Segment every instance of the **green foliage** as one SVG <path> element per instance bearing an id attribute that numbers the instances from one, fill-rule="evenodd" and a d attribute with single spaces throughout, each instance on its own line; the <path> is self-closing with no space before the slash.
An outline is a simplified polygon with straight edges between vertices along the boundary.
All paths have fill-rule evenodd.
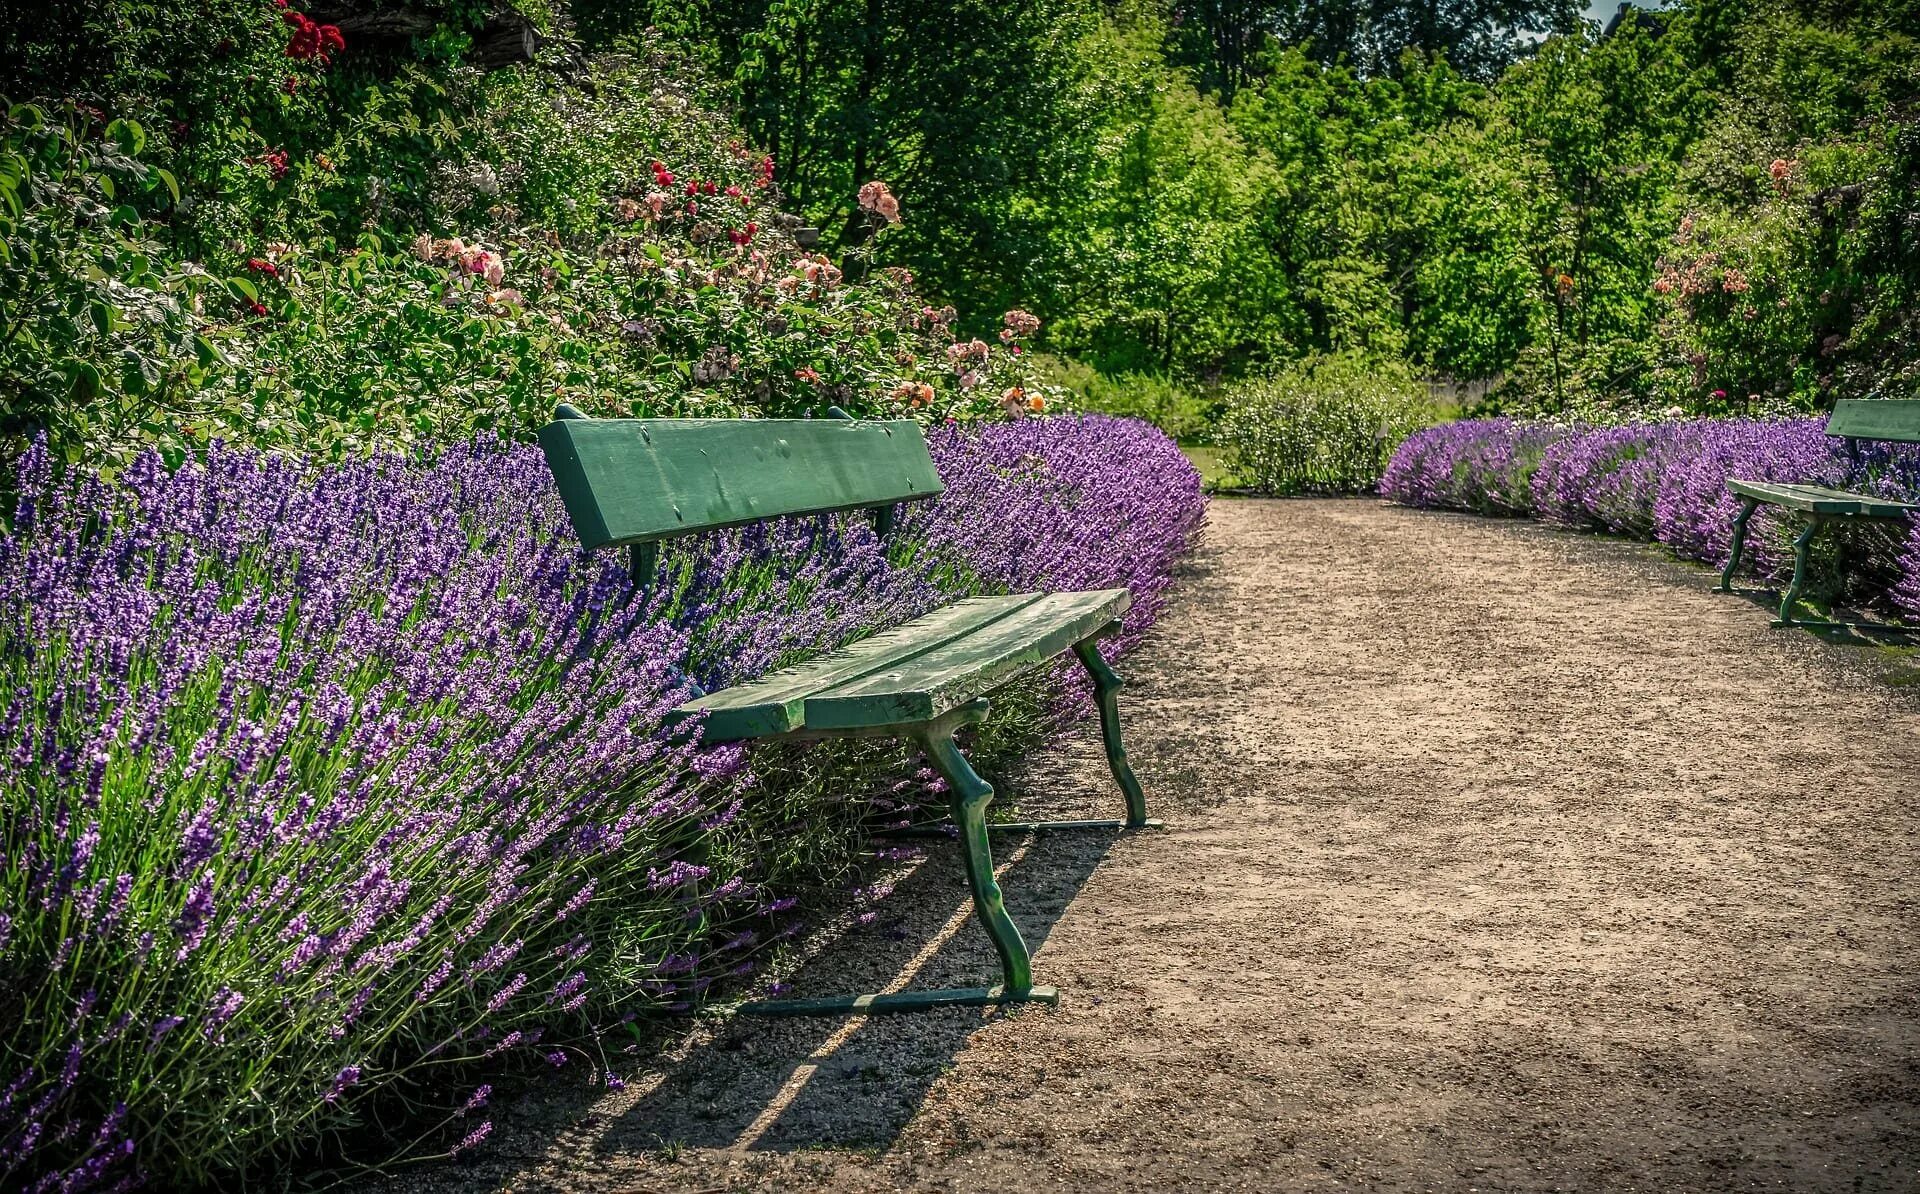
<path id="1" fill-rule="evenodd" d="M 1681 192 L 1688 208 L 1668 232 L 1651 286 L 1661 302 L 1657 388 L 1666 399 L 1703 410 L 1820 409 L 1837 397 L 1920 395 L 1920 236 L 1913 221 L 1920 210 L 1920 124 L 1913 104 L 1920 93 L 1915 34 L 1872 9 L 1840 28 L 1804 18 L 1790 6 L 1773 6 L 1739 28 L 1730 53 L 1739 87 L 1690 157 Z"/>
<path id="2" fill-rule="evenodd" d="M 1102 373 L 1080 360 L 1043 354 L 1034 361 L 1043 378 L 1072 395 L 1073 405 L 1079 409 L 1142 419 L 1152 423 L 1182 442 L 1194 441 L 1208 430 L 1218 413 L 1218 397 L 1211 391 L 1152 372 Z"/>
<path id="3" fill-rule="evenodd" d="M 1078 226 L 1056 261 L 1061 284 L 1054 301 L 1062 306 L 1051 340 L 1067 350 L 1088 356 L 1107 372 L 1192 372 L 1200 365 L 1241 355 L 1249 341 L 1286 336 L 1284 309 L 1275 312 L 1277 283 L 1259 249 L 1256 212 L 1277 182 L 1264 155 L 1254 152 L 1184 74 L 1155 63 L 1162 29 L 1143 20 L 1132 29 L 1106 28 L 1089 38 L 1082 50 L 1099 69 L 1088 85 L 1107 118 L 1080 160 Z"/>
<path id="4" fill-rule="evenodd" d="M 0 76 L 19 96 L 56 83 L 146 127 L 145 161 L 180 181 L 177 205 L 148 185 L 120 234 L 147 246 L 140 288 L 184 304 L 184 323 L 147 323 L 146 368 L 128 375 L 121 344 L 75 343 L 39 357 L 14 427 L 53 419 L 51 394 L 99 388 L 116 397 L 84 420 L 103 443 L 159 426 L 342 443 L 525 422 L 561 392 L 644 411 L 792 411 L 897 394 L 929 416 L 977 417 L 1048 394 L 993 339 L 1003 310 L 1033 310 L 1045 323 L 1038 346 L 1126 382 L 1092 401 L 1147 414 L 1186 436 L 1200 407 L 1177 396 L 1318 353 L 1403 358 L 1426 377 L 1498 380 L 1494 409 L 1606 419 L 1658 413 L 1818 409 L 1840 395 L 1913 393 L 1920 376 L 1916 26 L 1907 5 L 1689 0 L 1600 36 L 1561 4 L 1479 5 L 1049 2 L 1010 9 L 823 0 L 705 0 L 690 6 L 576 3 L 570 13 L 588 46 L 622 53 L 583 67 L 563 43 L 533 68 L 485 71 L 472 63 L 479 8 L 447 10 L 431 34 L 353 47 L 330 63 L 288 60 L 275 13 L 248 0 L 139 13 L 119 5 L 35 17 L 48 45 L 14 31 Z M 517 310 L 431 309 L 448 291 L 401 252 L 417 233 L 478 243 L 508 257 Z M 333 344 L 295 343 L 277 306 L 263 323 L 219 284 L 279 243 L 299 249 L 298 276 L 273 298 L 334 304 Z M 790 233 L 800 220 L 819 225 L 842 282 L 789 303 L 723 269 L 743 218 L 753 218 L 773 287 L 802 254 Z M 677 175 L 741 185 L 753 201 L 736 213 L 703 195 L 699 214 L 635 227 L 621 212 L 655 192 L 654 159 Z M 92 225 L 74 226 L 64 250 L 110 274 L 135 260 Z M 773 166 L 714 113 L 719 97 L 674 39 L 714 71 Z M 633 293 L 632 232 L 645 231 L 671 272 Z M 991 370 L 947 369 L 945 333 L 991 346 Z M 900 197 L 899 223 L 857 203 L 858 187 L 880 179 Z M 453 378 L 465 379 L 456 409 L 415 409 Z M 75 108 L 73 135 L 97 143 L 106 122 Z M 907 267 L 931 304 L 879 270 L 883 259 Z M 1528 51 L 1505 35 L 1525 24 L 1556 32 Z"/>
<path id="5" fill-rule="evenodd" d="M 1491 78 L 1528 52 L 1527 35 L 1565 34 L 1578 29 L 1582 5 L 1574 0 L 1202 0 L 1182 6 L 1181 53 L 1203 68 L 1208 84 L 1229 95 L 1258 73 L 1258 50 L 1268 38 L 1304 48 L 1322 63 L 1350 65 L 1370 74 L 1391 74 L 1405 64 L 1409 49 L 1427 57 L 1442 56 L 1475 77 Z"/>
<path id="6" fill-rule="evenodd" d="M 1505 376 L 1493 408 L 1604 419 L 1675 410 L 1719 413 L 1818 408 L 1840 395 L 1909 393 L 1915 371 L 1914 163 L 1912 34 L 1888 6 L 1840 19 L 1812 7 L 1776 2 L 1751 11 L 1695 2 L 1670 15 L 1625 24 L 1610 37 L 1554 37 L 1485 90 L 1463 82 L 1446 67 L 1408 60 L 1397 79 L 1353 77 L 1289 50 L 1235 97 L 1234 122 L 1291 183 L 1275 193 L 1268 246 L 1303 303 L 1309 329 L 1292 351 L 1403 348 L 1422 370 L 1459 377 Z M 1776 158 L 1790 169 L 1782 182 L 1770 177 Z"/>
<path id="7" fill-rule="evenodd" d="M 1230 468 L 1254 489 L 1271 494 L 1344 493 L 1372 491 L 1400 443 L 1412 433 L 1437 421 L 1440 413 L 1429 397 L 1427 387 L 1399 366 L 1354 356 L 1311 358 L 1228 389 L 1225 413 L 1214 433 L 1215 442 L 1225 449 Z"/>
<path id="8" fill-rule="evenodd" d="M 1065 111 L 1082 66 L 1071 51 L 1078 36 L 1098 19 L 1088 0 L 1052 0 L 1012 5 L 973 0 L 928 4 L 883 0 L 704 0 L 636 5 L 615 0 L 584 0 L 576 5 L 589 46 L 627 46 L 649 23 L 690 44 L 715 74 L 732 82 L 738 112 L 750 134 L 774 156 L 780 185 L 829 244 L 848 249 L 865 243 L 874 228 L 853 201 L 858 188 L 878 178 L 900 194 L 904 215 L 891 250 L 939 295 L 981 316 L 1020 304 L 1039 291 L 1022 276 L 1055 231 L 1064 196 L 1056 167 L 1064 120 L 1088 118 Z"/>
<path id="9" fill-rule="evenodd" d="M 1886 1 L 1840 7 L 1803 0 L 1691 0 L 1626 20 L 1605 37 L 1566 5 L 1215 2 L 1177 7 L 1139 0 L 1094 10 L 1067 4 L 1022 10 L 996 49 L 983 51 L 971 26 L 915 41 L 916 18 L 885 5 L 701 5 L 685 28 L 717 40 L 741 98 L 807 146 L 780 174 L 803 188 L 841 179 L 819 218 L 832 224 L 847 212 L 844 184 L 863 170 L 886 175 L 910 214 L 897 251 L 937 292 L 1033 309 L 1047 321 L 1046 349 L 1083 358 L 1104 375 L 1149 373 L 1206 385 L 1315 353 L 1403 357 L 1428 377 L 1500 380 L 1497 408 L 1613 419 L 1662 412 L 1815 409 L 1844 394 L 1911 392 L 1917 368 L 1914 105 L 1920 93 L 1912 6 Z M 1663 292 L 1656 283 L 1678 271 L 1739 269 L 1771 306 Z M 977 108 L 968 154 L 933 154 L 928 131 Z M 1000 93 L 1037 63 L 1046 80 L 1014 98 Z M 1776 158 L 1795 167 L 1784 193 L 1767 173 Z M 1511 38 L 1523 26 L 1554 34 L 1532 47 Z M 876 30 L 887 35 L 880 60 L 861 48 Z"/>
<path id="10" fill-rule="evenodd" d="M 649 42 L 632 55 L 565 76 L 546 67 L 489 74 L 428 58 L 382 80 L 332 67 L 325 110 L 281 140 L 276 159 L 211 165 L 201 150 L 147 143 L 142 126 L 69 104 L 60 125 L 23 106 L 1 125 L 0 372 L 18 391 L 0 413 L 0 449 L 16 449 L 41 428 L 67 458 L 111 465 L 154 443 L 173 460 L 216 439 L 331 453 L 431 444 L 487 428 L 522 437 L 564 400 L 601 415 L 803 415 L 836 405 L 852 413 L 966 421 L 1065 405 L 1063 392 L 1038 382 L 1018 353 L 1033 326 L 1019 318 L 992 340 L 954 339 L 955 312 L 926 305 L 903 272 L 874 266 L 890 230 L 839 264 L 797 247 L 759 154 L 686 83 L 686 61 Z M 125 106 L 165 111 L 173 99 L 127 96 Z M 186 163 L 193 171 L 178 177 L 155 161 Z"/>
<path id="11" fill-rule="evenodd" d="M 146 131 L 133 121 L 117 120 L 103 126 L 72 105 L 52 119 L 38 107 L 22 105 L 11 108 L 0 123 L 0 374 L 12 392 L 0 413 L 0 444 L 15 443 L 32 428 L 44 426 L 63 444 L 154 435 L 156 412 L 169 408 L 173 395 L 203 384 L 222 352 L 198 327 L 192 309 L 206 299 L 233 301 L 215 278 L 167 258 L 143 214 L 168 205 L 179 195 L 173 175 L 140 162 Z"/>
<path id="12" fill-rule="evenodd" d="M 1377 356 L 1430 355 L 1426 342 L 1416 339 L 1426 307 L 1399 293 L 1410 282 L 1414 295 L 1478 306 L 1473 323 L 1498 327 L 1500 290 L 1512 283 L 1484 238 L 1465 245 L 1451 244 L 1451 233 L 1487 192 L 1472 171 L 1434 151 L 1438 130 L 1455 127 L 1482 92 L 1450 70 L 1409 59 L 1402 79 L 1361 80 L 1342 67 L 1324 68 L 1296 48 L 1276 56 L 1266 77 L 1238 95 L 1231 114 L 1236 129 L 1272 156 L 1280 182 L 1263 203 L 1261 235 L 1282 275 L 1292 281 L 1295 335 L 1282 357 L 1311 352 L 1362 352 Z M 1448 266 L 1494 271 L 1488 287 Z M 1442 369 L 1459 367 L 1461 361 L 1435 361 Z"/>
<path id="13" fill-rule="evenodd" d="M 1514 232 L 1534 290 L 1529 341 L 1546 349 L 1553 385 L 1563 387 L 1567 358 L 1594 345 L 1621 338 L 1643 339 L 1651 325 L 1652 305 L 1648 287 L 1659 231 L 1670 222 L 1672 178 L 1690 132 L 1682 115 L 1689 80 L 1674 41 L 1631 27 L 1589 46 L 1578 39 L 1555 39 L 1503 81 L 1496 131 L 1521 164 L 1523 205 Z"/>

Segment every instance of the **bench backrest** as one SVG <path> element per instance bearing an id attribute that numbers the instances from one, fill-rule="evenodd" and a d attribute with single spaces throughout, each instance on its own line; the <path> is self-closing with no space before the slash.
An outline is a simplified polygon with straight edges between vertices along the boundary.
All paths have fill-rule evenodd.
<path id="1" fill-rule="evenodd" d="M 639 545 L 700 531 L 740 525 L 782 516 L 880 507 L 937 496 L 944 490 L 918 425 L 912 421 L 685 419 L 598 419 L 561 417 L 542 428 L 538 437 L 582 546 L 588 550 L 614 545 Z"/>
<path id="2" fill-rule="evenodd" d="M 1878 399 L 1838 401 L 1825 427 L 1829 436 L 1920 444 L 1920 400 Z"/>

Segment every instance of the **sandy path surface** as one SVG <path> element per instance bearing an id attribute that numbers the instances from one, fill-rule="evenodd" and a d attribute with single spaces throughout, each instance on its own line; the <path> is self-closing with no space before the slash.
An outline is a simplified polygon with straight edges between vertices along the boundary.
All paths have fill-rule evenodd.
<path id="1" fill-rule="evenodd" d="M 1913 872 L 1920 832 L 1920 721 L 1910 700 L 1852 663 L 1864 653 L 1769 629 L 1758 605 L 1708 593 L 1709 578 L 1639 548 L 1530 526 L 1406 511 L 1369 501 L 1221 502 L 1177 603 L 1150 642 L 1122 665 L 1129 741 L 1164 832 L 1003 841 L 1008 904 L 1036 948 L 1036 976 L 1064 989 L 1060 1008 L 837 1021 L 737 1021 L 697 1036 L 618 1095 L 504 1106 L 496 1146 L 470 1164 L 415 1175 L 408 1189 L 641 1191 L 822 1190 L 1748 1190 L 1920 1189 L 1920 1037 Z M 993 971 L 986 938 L 969 919 L 950 848 L 902 882 L 876 926 L 802 970 L 798 994 L 978 982 Z M 1013 785 L 1031 813 L 1116 807 L 1093 734 L 1083 734 Z"/>

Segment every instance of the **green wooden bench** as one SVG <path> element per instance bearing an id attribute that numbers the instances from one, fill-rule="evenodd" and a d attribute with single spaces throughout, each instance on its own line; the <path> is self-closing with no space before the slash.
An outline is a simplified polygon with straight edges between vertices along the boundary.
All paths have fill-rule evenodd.
<path id="1" fill-rule="evenodd" d="M 1807 524 L 1795 540 L 1795 568 L 1774 626 L 1894 629 L 1881 624 L 1795 618 L 1793 612 L 1804 586 L 1810 546 L 1816 534 L 1828 523 L 1851 521 L 1903 521 L 1920 505 L 1821 486 L 1729 479 L 1728 488 L 1743 499 L 1734 520 L 1731 553 L 1721 576 L 1720 591 L 1730 592 L 1732 579 L 1741 561 L 1750 518 L 1761 504 L 1790 509 L 1806 516 Z M 1826 426 L 1826 434 L 1846 440 L 1850 453 L 1856 453 L 1861 440 L 1920 444 L 1920 400 L 1844 400 L 1837 402 Z"/>
<path id="2" fill-rule="evenodd" d="M 975 908 L 999 956 L 1003 976 L 999 986 L 748 1004 L 743 1010 L 761 1014 L 867 1013 L 1026 1001 L 1058 1002 L 1057 989 L 1033 985 L 1028 949 L 1006 910 L 994 873 L 988 831 L 1148 827 L 1145 800 L 1122 743 L 1116 696 L 1122 682 L 1098 652 L 1096 640 L 1114 631 L 1131 601 L 1127 589 L 972 597 L 819 657 L 689 702 L 673 715 L 682 721 L 698 718 L 705 743 L 858 736 L 894 736 L 915 742 L 946 782 Z M 944 490 L 919 427 L 911 421 L 794 420 L 590 419 L 563 405 L 538 438 L 584 550 L 626 546 L 637 585 L 652 583 L 661 540 L 784 516 L 874 509 L 879 533 L 889 533 L 898 503 L 934 498 Z M 986 819 L 993 792 L 956 746 L 955 731 L 984 719 L 990 693 L 1071 649 L 1092 676 L 1110 771 L 1126 798 L 1125 820 L 991 823 Z"/>

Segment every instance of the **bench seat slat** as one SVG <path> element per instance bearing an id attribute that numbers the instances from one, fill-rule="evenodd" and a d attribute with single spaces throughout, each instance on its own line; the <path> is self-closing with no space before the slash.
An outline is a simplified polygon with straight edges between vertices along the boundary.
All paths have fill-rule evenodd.
<path id="1" fill-rule="evenodd" d="M 917 723 L 937 717 L 1045 662 L 1117 619 L 1130 605 L 1130 593 L 1124 589 L 1046 594 L 1010 615 L 934 649 L 805 698 L 803 719 L 807 730 L 845 730 Z"/>
<path id="2" fill-rule="evenodd" d="M 933 650 L 961 636 L 975 632 L 1041 599 L 1040 593 L 970 598 L 802 663 L 772 672 L 758 679 L 692 700 L 668 716 L 669 726 L 707 712 L 703 741 L 726 742 L 787 733 L 803 727 L 803 698 Z"/>
<path id="3" fill-rule="evenodd" d="M 1729 479 L 1728 486 L 1731 491 L 1763 502 L 1822 515 L 1855 516 L 1878 518 L 1895 518 L 1920 508 L 1914 504 L 1816 485 L 1763 482 Z"/>

